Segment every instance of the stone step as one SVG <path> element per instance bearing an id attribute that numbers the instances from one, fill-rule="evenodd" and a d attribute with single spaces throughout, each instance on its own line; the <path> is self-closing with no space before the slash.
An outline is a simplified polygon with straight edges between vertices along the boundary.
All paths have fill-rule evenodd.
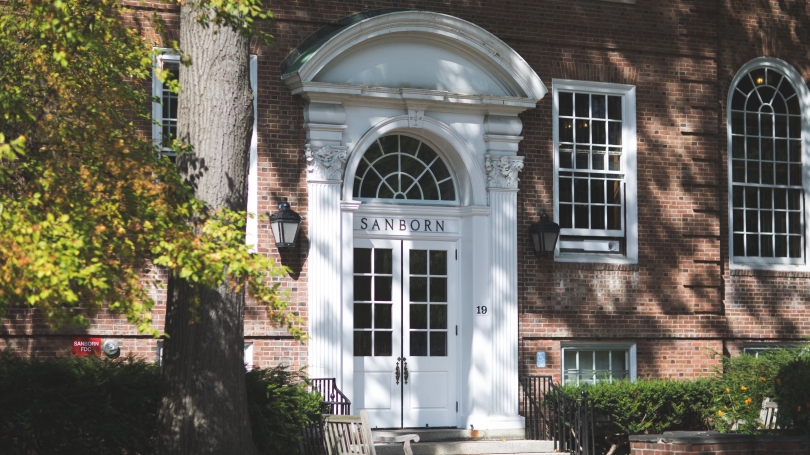
<path id="1" fill-rule="evenodd" d="M 412 443 L 411 445 L 414 455 L 484 455 L 507 454 L 536 455 L 547 455 L 554 454 L 553 441 L 517 440 L 467 440 L 465 441 L 441 441 Z M 375 450 L 378 455 L 403 455 L 402 444 L 375 444 Z"/>
<path id="2" fill-rule="evenodd" d="M 407 429 L 381 430 L 372 430 L 375 439 L 379 437 L 392 437 L 407 434 L 418 434 L 421 442 L 466 441 L 489 440 L 497 441 L 508 440 L 525 440 L 525 429 L 514 429 L 476 430 L 452 428 L 409 428 Z"/>

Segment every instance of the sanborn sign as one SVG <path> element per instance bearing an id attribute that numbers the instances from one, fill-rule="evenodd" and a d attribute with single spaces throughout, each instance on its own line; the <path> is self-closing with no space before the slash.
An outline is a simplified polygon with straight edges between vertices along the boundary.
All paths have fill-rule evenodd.
<path id="1" fill-rule="evenodd" d="M 458 232 L 456 220 L 441 219 L 407 218 L 388 218 L 366 217 L 359 216 L 354 218 L 354 230 L 379 233 L 381 232 L 390 233 L 420 232 L 433 233 L 453 233 Z"/>

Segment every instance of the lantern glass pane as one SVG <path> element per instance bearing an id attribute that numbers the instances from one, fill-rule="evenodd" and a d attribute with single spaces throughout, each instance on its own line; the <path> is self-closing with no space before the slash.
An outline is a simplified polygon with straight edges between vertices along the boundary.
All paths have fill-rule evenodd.
<path id="1" fill-rule="evenodd" d="M 296 236 L 299 226 L 298 222 L 292 222 L 288 221 L 288 222 L 281 223 L 283 228 L 283 237 L 285 243 L 291 243 L 295 242 Z"/>
<path id="2" fill-rule="evenodd" d="M 274 238 L 274 240 L 277 245 L 283 242 L 282 237 L 281 238 L 282 234 L 281 222 L 276 221 L 271 223 L 271 228 Z"/>

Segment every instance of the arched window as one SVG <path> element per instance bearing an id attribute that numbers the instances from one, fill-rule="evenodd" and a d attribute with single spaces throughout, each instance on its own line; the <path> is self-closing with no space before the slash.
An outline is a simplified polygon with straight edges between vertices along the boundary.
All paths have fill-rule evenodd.
<path id="1" fill-rule="evenodd" d="M 731 253 L 733 262 L 739 263 L 786 264 L 803 264 L 805 246 L 805 192 L 803 179 L 804 151 L 802 139 L 802 95 L 807 89 L 802 86 L 797 90 L 796 80 L 803 83 L 787 64 L 775 64 L 763 59 L 759 64 L 747 65 L 735 79 L 729 97 L 729 112 L 730 206 Z"/>
<path id="2" fill-rule="evenodd" d="M 399 202 L 429 201 L 444 202 L 457 202 L 454 178 L 447 165 L 440 155 L 424 142 L 406 135 L 391 135 L 379 138 L 365 152 L 356 170 L 353 193 L 355 198 L 366 200 L 395 200 Z"/>

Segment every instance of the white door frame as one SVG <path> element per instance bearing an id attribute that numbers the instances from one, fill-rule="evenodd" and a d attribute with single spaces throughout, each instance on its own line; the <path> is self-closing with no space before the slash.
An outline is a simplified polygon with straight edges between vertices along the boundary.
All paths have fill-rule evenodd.
<path id="1" fill-rule="evenodd" d="M 451 238 L 440 241 L 430 241 L 379 237 L 371 238 L 355 237 L 354 248 L 392 249 L 392 330 L 393 351 L 391 355 L 380 357 L 375 356 L 353 357 L 352 362 L 355 388 L 352 401 L 355 414 L 365 408 L 374 424 L 380 428 L 403 427 L 455 427 L 459 390 L 459 382 L 457 378 L 459 343 L 457 314 L 459 310 L 459 264 L 456 258 L 458 241 Z M 447 301 L 447 324 L 444 328 L 447 335 L 446 356 L 415 356 L 410 354 L 410 305 L 414 303 L 410 291 L 410 262 L 413 250 L 446 251 Z M 354 320 L 354 308 L 356 303 L 352 302 L 352 314 L 346 314 L 347 319 Z M 394 372 L 398 367 L 400 375 L 396 378 Z"/>

